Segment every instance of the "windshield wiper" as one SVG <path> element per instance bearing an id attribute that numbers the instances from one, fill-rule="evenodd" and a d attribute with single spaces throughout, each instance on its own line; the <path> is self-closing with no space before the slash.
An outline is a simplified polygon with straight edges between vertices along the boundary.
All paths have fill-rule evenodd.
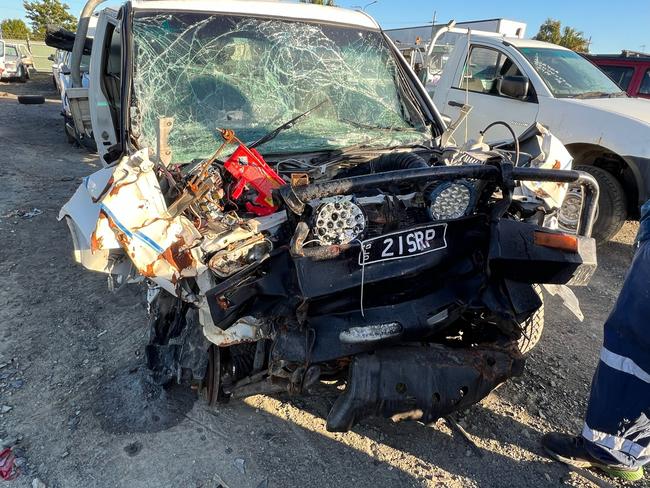
<path id="1" fill-rule="evenodd" d="M 339 119 L 344 122 L 348 123 L 356 127 L 369 130 L 378 130 L 394 132 L 410 132 L 418 130 L 413 127 L 395 127 L 375 126 L 358 122 L 344 118 Z"/>
<path id="2" fill-rule="evenodd" d="M 598 91 L 593 91 L 591 92 L 587 92 L 574 95 L 570 98 L 580 99 L 599 98 L 612 98 L 624 96 L 626 95 L 625 92 L 613 92 L 613 93 Z"/>
<path id="3" fill-rule="evenodd" d="M 273 130 L 252 143 L 246 146 L 252 149 L 269 142 L 279 135 L 282 132 L 293 127 L 297 121 L 310 114 L 317 109 L 324 105 L 328 100 L 326 99 L 321 102 L 315 106 L 306 111 L 290 120 L 284 123 Z"/>
<path id="4" fill-rule="evenodd" d="M 323 153 L 323 155 L 312 159 L 312 163 L 317 164 L 321 164 L 347 157 L 357 154 L 363 154 L 369 152 L 376 152 L 389 151 L 399 149 L 414 149 L 418 148 L 426 150 L 430 150 L 433 148 L 423 143 L 415 143 L 399 144 L 390 146 L 372 145 L 371 143 L 382 138 L 378 137 L 360 143 L 338 148 L 329 149 L 322 151 L 314 151 Z"/>

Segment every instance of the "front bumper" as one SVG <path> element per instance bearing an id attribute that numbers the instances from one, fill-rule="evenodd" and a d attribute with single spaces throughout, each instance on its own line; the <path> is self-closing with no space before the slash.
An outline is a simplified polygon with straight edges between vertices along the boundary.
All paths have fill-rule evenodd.
<path id="1" fill-rule="evenodd" d="M 261 278 L 233 276 L 206 293 L 213 322 L 224 331 L 244 314 L 270 318 L 277 323 L 275 357 L 293 361 L 326 361 L 374 349 L 385 340 L 391 342 L 423 340 L 443 329 L 462 313 L 492 314 L 495 322 L 523 322 L 541 305 L 531 284 L 587 284 L 596 269 L 595 243 L 590 237 L 598 194 L 597 183 L 587 174 L 574 171 L 537 170 L 525 168 L 500 168 L 492 166 L 437 167 L 350 178 L 307 187 L 292 188 L 280 195 L 290 209 L 301 212 L 303 202 L 382 184 L 386 178 L 460 178 L 491 179 L 504 189 L 504 198 L 493 206 L 490 215 L 483 214 L 446 221 L 446 245 L 432 252 L 403 259 L 377 262 L 361 266 L 359 259 L 361 248 L 359 242 L 337 247 L 334 252 L 314 258 L 296 253 L 294 247 L 277 249 L 261 267 Z M 513 179 L 547 181 L 580 182 L 585 188 L 585 206 L 579 226 L 581 232 L 574 250 L 552 248 L 536 240 L 540 231 L 546 235 L 555 233 L 537 226 L 509 219 L 504 215 L 510 205 L 508 188 L 514 187 Z M 366 336 L 367 340 L 343 341 L 341 337 L 355 334 Z M 375 331 L 391 329 L 385 338 Z"/>

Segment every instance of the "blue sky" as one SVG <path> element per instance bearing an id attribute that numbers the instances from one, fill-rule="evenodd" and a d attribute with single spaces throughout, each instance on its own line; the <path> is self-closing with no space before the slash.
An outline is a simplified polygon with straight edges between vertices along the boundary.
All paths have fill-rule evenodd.
<path id="1" fill-rule="evenodd" d="M 379 2 L 369 7 L 368 12 L 374 16 L 384 28 L 392 28 L 425 24 L 430 21 L 435 10 L 440 23 L 453 19 L 460 21 L 493 18 L 507 18 L 528 23 L 527 35 L 531 36 L 536 33 L 541 23 L 548 17 L 554 17 L 592 37 L 591 52 L 618 52 L 623 49 L 640 50 L 644 44 L 646 52 L 650 52 L 650 0 L 636 0 L 629 2 L 613 2 L 609 0 L 542 0 L 538 1 L 524 0 L 515 1 L 497 0 L 486 1 L 482 0 L 449 1 L 435 0 L 379 0 Z M 21 0 L 0 0 L 0 18 L 20 18 L 25 16 Z M 337 4 L 346 7 L 367 5 L 371 0 L 337 0 Z M 67 0 L 73 14 L 78 15 L 85 0 Z M 108 1 L 109 5 L 119 3 L 115 1 Z"/>

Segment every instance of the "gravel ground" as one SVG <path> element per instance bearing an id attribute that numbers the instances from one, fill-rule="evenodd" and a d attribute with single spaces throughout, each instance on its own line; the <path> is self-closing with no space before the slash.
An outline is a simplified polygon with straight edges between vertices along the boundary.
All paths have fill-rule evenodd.
<path id="1" fill-rule="evenodd" d="M 552 429 L 578 432 L 602 338 L 602 324 L 615 300 L 631 257 L 637 223 L 628 223 L 614 241 L 600 248 L 600 268 L 590 286 L 576 291 L 587 319 L 581 324 L 552 297 L 546 296 L 546 332 L 541 344 L 533 353 L 523 376 L 503 386 L 483 402 L 456 416 L 481 451 L 473 451 L 466 441 L 441 421 L 432 427 L 379 419 L 365 421 L 345 435 L 329 433 L 323 427 L 331 399 L 258 396 L 211 410 L 189 390 L 164 391 L 149 387 L 142 379 L 141 360 L 146 337 L 145 308 L 137 288 L 108 293 L 105 276 L 88 272 L 73 262 L 67 227 L 56 219 L 60 207 L 72 194 L 83 176 L 101 167 L 94 157 L 65 143 L 57 96 L 48 77 L 41 76 L 25 85 L 1 83 L 0 93 L 0 273 L 6 280 L 0 288 L 0 403 L 0 439 L 4 445 L 13 445 L 22 469 L 17 480 L 0 485 L 20 487 L 40 486 L 35 478 L 48 487 L 263 487 L 490 486 L 594 486 L 592 482 L 543 457 L 539 444 L 541 434 Z M 44 105 L 20 106 L 14 96 L 19 93 L 45 93 L 48 99 Z"/>

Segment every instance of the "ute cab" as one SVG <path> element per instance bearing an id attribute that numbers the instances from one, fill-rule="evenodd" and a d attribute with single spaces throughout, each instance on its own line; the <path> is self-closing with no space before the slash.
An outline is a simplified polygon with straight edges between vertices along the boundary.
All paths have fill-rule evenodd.
<path id="1" fill-rule="evenodd" d="M 640 206 L 650 197 L 650 100 L 631 98 L 603 72 L 579 54 L 560 46 L 534 40 L 509 37 L 493 33 L 454 28 L 451 22 L 448 28 L 439 31 L 428 50 L 429 55 L 423 75 L 436 106 L 450 119 L 457 119 L 464 103 L 473 107 L 459 132 L 465 140 L 476 139 L 481 131 L 494 121 L 505 121 L 519 135 L 534 123 L 543 125 L 562 141 L 574 159 L 574 166 L 591 173 L 598 181 L 601 188 L 600 208 L 594 234 L 602 242 L 609 240 L 622 226 L 628 217 L 638 218 Z M 573 189 L 560 217 L 564 229 L 575 229 L 581 196 Z M 494 142 L 511 136 L 503 127 L 498 127 L 486 134 L 486 140 Z"/>
<path id="2" fill-rule="evenodd" d="M 628 51 L 624 51 L 619 55 L 611 54 L 587 55 L 585 56 L 603 71 L 624 90 L 625 90 L 630 97 L 637 97 L 650 99 L 650 54 Z"/>

